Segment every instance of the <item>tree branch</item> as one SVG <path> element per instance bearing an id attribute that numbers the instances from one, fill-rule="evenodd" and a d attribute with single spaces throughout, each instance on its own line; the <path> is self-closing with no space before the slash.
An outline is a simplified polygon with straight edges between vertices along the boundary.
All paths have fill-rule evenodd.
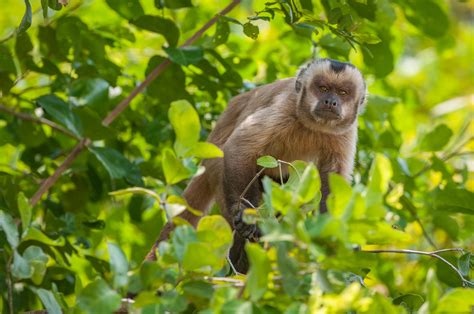
<path id="1" fill-rule="evenodd" d="M 30 200 L 30 204 L 34 206 L 40 200 L 42 195 L 48 191 L 55 183 L 63 172 L 68 169 L 68 168 L 86 146 L 90 144 L 90 139 L 84 139 L 79 143 L 78 143 L 64 161 L 49 178 L 43 181 L 40 187 L 35 194 Z M 116 119 L 119 114 L 129 106 L 130 102 L 152 82 L 171 62 L 167 59 L 159 65 L 146 77 L 144 81 L 133 90 L 130 95 L 117 105 L 114 110 L 112 110 L 102 122 L 103 125 L 108 126 Z M 242 1 L 240 0 L 232 0 L 226 7 L 212 18 L 183 44 L 179 47 L 184 47 L 193 43 L 207 30 L 214 24 L 216 23 L 219 17 L 228 13 Z"/>
<path id="2" fill-rule="evenodd" d="M 452 264 L 448 260 L 437 254 L 450 251 L 464 252 L 464 250 L 460 248 L 448 248 L 446 249 L 442 249 L 429 252 L 415 250 L 405 249 L 386 249 L 366 250 L 362 250 L 359 252 L 370 253 L 384 253 L 407 254 L 413 254 L 429 256 L 439 259 L 447 265 L 457 273 L 462 282 L 463 286 L 467 286 L 470 282 L 469 280 L 465 279 L 461 272 Z"/>
<path id="3" fill-rule="evenodd" d="M 33 116 L 25 113 L 19 112 L 17 112 L 5 106 L 0 104 L 0 111 L 10 114 L 20 119 L 38 124 L 44 124 L 64 134 L 77 140 L 80 140 L 81 138 L 71 132 L 63 127 L 59 125 L 54 122 L 44 118 L 39 117 L 39 118 Z"/>

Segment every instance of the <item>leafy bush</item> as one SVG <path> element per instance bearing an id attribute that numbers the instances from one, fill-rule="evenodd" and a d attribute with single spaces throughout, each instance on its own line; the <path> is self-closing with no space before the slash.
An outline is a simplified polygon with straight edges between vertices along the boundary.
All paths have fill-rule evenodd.
<path id="1" fill-rule="evenodd" d="M 0 310 L 5 314 L 45 308 L 50 313 L 72 312 L 109 313 L 121 308 L 144 313 L 173 312 L 266 312 L 470 313 L 474 305 L 473 275 L 474 185 L 472 162 L 473 45 L 472 4 L 458 1 L 286 0 L 267 2 L 231 0 L 229 8 L 216 16 L 224 3 L 212 0 L 100 1 L 7 1 L 0 25 L 0 212 Z M 187 207 L 180 195 L 188 180 L 203 171 L 199 160 L 223 156 L 221 151 L 204 140 L 231 97 L 256 86 L 296 74 L 297 67 L 313 56 L 353 61 L 367 76 L 370 94 L 366 111 L 360 119 L 359 143 L 353 184 L 349 184 L 337 175 L 330 176 L 331 193 L 326 216 L 318 213 L 320 181 L 316 167 L 299 161 L 292 162 L 290 179 L 282 186 L 265 177 L 263 202 L 257 211 L 248 209 L 245 218 L 258 221 L 264 234 L 260 242 L 246 245 L 251 267 L 247 275 L 234 274 L 225 257 L 233 239 L 230 227 L 215 208 L 194 229 L 175 216 Z M 170 239 L 159 245 L 157 262 L 141 262 L 168 218 L 178 225 Z M 265 155 L 258 161 L 261 167 L 277 167 L 286 162 Z M 137 295 L 133 300 L 123 300 L 129 292 Z"/>

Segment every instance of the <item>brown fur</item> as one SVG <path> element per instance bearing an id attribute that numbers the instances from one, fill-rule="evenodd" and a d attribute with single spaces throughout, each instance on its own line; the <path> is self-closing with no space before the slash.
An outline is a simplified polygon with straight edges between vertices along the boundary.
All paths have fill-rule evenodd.
<path id="1" fill-rule="evenodd" d="M 347 179 L 351 179 L 357 139 L 357 115 L 364 104 L 366 90 L 364 81 L 359 71 L 350 65 L 337 73 L 331 69 L 329 60 L 323 59 L 311 63 L 301 69 L 297 78 L 286 79 L 262 86 L 233 98 L 208 138 L 209 142 L 213 143 L 224 151 L 224 158 L 203 160 L 206 172 L 191 181 L 183 195 L 191 207 L 206 213 L 213 201 L 217 202 L 227 220 L 232 226 L 236 215 L 241 209 L 235 207 L 242 192 L 258 171 L 256 161 L 260 156 L 269 155 L 288 162 L 303 160 L 315 163 L 320 171 L 322 182 L 322 190 L 324 201 L 329 192 L 327 174 L 331 172 L 339 173 Z M 312 114 L 316 104 L 321 96 L 318 91 L 318 85 L 323 84 L 349 90 L 349 95 L 341 96 L 343 103 L 341 119 L 327 121 Z M 260 197 L 259 185 L 256 181 L 244 197 L 257 207 Z M 158 240 L 148 255 L 147 260 L 155 259 L 155 250 L 159 242 L 167 238 L 173 227 L 169 221 L 163 229 Z M 180 216 L 196 226 L 200 218 L 185 210 Z M 279 177 L 279 170 L 267 169 L 264 173 L 275 178 Z M 236 244 L 238 250 L 242 250 L 243 242 Z M 283 175 L 286 176 L 288 169 L 283 165 Z"/>

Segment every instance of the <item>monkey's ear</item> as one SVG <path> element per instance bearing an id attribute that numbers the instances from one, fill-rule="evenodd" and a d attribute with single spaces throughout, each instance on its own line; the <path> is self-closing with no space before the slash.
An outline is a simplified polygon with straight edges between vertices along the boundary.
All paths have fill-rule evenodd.
<path id="1" fill-rule="evenodd" d="M 358 107 L 358 114 L 362 114 L 360 113 L 364 112 L 367 102 L 367 95 L 368 97 L 367 93 L 364 93 L 360 99 Z"/>
<path id="2" fill-rule="evenodd" d="M 309 67 L 311 66 L 312 62 L 310 62 L 305 65 L 301 66 L 298 71 L 295 83 L 295 89 L 298 94 L 302 89 L 303 85 L 303 80 L 304 74 Z"/>

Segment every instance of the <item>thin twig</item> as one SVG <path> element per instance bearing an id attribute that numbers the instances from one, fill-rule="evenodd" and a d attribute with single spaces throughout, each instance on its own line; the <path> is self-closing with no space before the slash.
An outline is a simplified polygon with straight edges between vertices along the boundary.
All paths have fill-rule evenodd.
<path id="1" fill-rule="evenodd" d="M 14 310 L 13 305 L 14 307 L 13 296 L 13 289 L 12 274 L 11 276 L 12 271 L 11 267 L 12 265 L 13 255 L 13 251 L 12 254 L 7 260 L 6 254 L 3 256 L 5 256 L 6 264 L 6 271 L 7 269 L 6 276 L 7 291 L 8 297 L 8 302 L 9 312 L 10 314 L 14 314 Z"/>
<path id="2" fill-rule="evenodd" d="M 365 250 L 361 250 L 361 252 L 368 253 L 385 253 L 408 254 L 413 254 L 429 256 L 436 258 L 440 260 L 446 264 L 457 273 L 462 282 L 464 286 L 470 282 L 466 280 L 460 271 L 452 264 L 444 258 L 437 254 L 449 251 L 459 251 L 464 252 L 464 250 L 459 248 L 450 248 L 448 249 L 442 249 L 429 252 L 415 250 L 405 249 L 387 249 Z"/>
<path id="3" fill-rule="evenodd" d="M 10 114 L 20 119 L 38 124 L 44 124 L 64 134 L 77 140 L 78 140 L 82 139 L 76 135 L 68 130 L 52 121 L 49 120 L 41 117 L 35 117 L 31 115 L 25 113 L 19 112 L 17 112 L 5 106 L 0 104 L 0 111 Z"/>
<path id="4" fill-rule="evenodd" d="M 247 192 L 252 185 L 260 176 L 266 169 L 267 168 L 263 168 L 261 169 L 260 169 L 245 188 L 241 195 L 240 195 L 238 204 L 238 208 L 240 208 L 241 202 L 244 199 Z"/>
<path id="5" fill-rule="evenodd" d="M 278 164 L 279 163 L 285 164 L 293 168 L 296 174 L 298 175 L 299 179 L 301 179 L 301 176 L 298 170 L 297 169 L 292 163 L 281 160 L 278 160 Z"/>
<path id="6" fill-rule="evenodd" d="M 69 167 L 83 149 L 90 143 L 90 139 L 86 139 L 77 144 L 61 165 L 56 170 L 53 175 L 45 180 L 30 201 L 33 206 L 37 204 L 43 194 L 47 192 L 55 183 L 63 172 Z M 116 119 L 121 112 L 127 108 L 131 101 L 161 73 L 171 62 L 167 59 L 153 70 L 145 79 L 142 83 L 133 90 L 129 96 L 116 106 L 102 122 L 103 125 L 108 126 Z M 219 16 L 225 15 L 241 2 L 241 0 L 233 0 L 230 4 L 210 20 L 202 27 L 180 47 L 183 47 L 191 44 L 196 40 L 208 29 L 217 22 Z"/>

